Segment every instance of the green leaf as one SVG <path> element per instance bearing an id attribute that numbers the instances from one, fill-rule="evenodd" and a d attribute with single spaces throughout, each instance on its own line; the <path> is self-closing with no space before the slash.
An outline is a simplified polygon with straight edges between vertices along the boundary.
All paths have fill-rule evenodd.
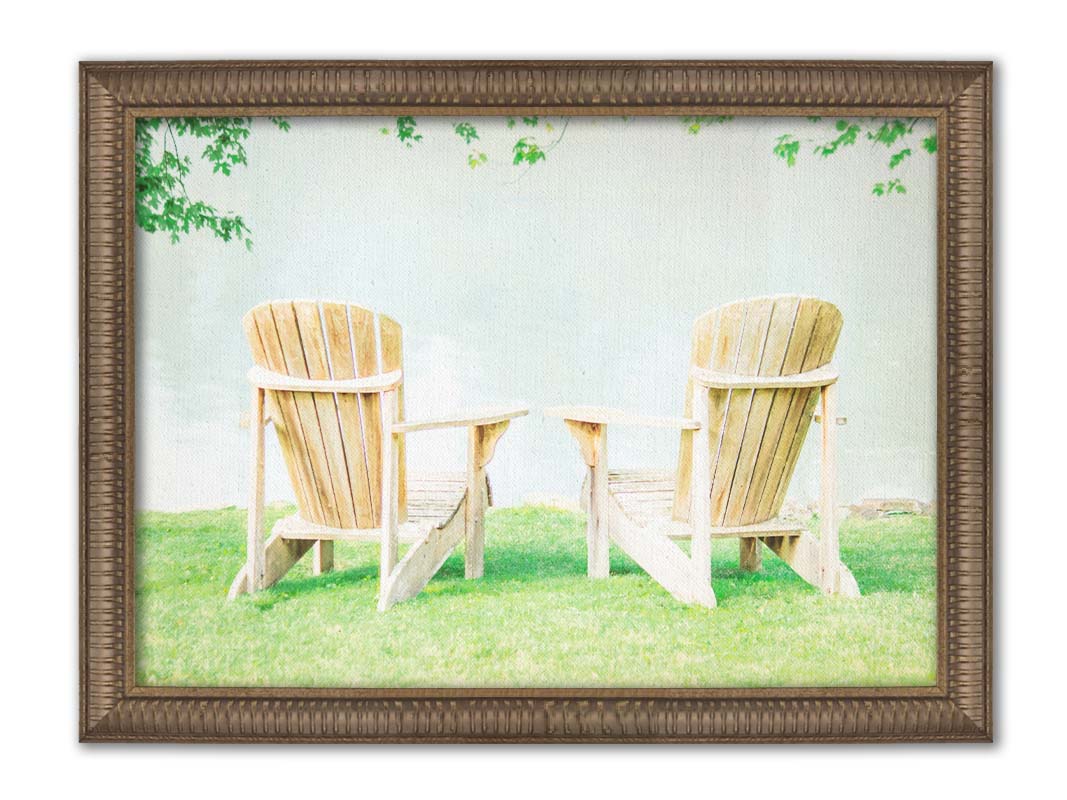
<path id="1" fill-rule="evenodd" d="M 879 196 L 889 196 L 893 194 L 906 194 L 906 188 L 899 179 L 894 178 L 886 182 L 879 182 L 875 184 L 872 190 L 872 194 Z"/>
<path id="2" fill-rule="evenodd" d="M 796 162 L 796 157 L 799 151 L 800 143 L 797 139 L 790 134 L 784 134 L 778 138 L 777 142 L 773 149 L 773 153 L 778 157 L 786 161 L 788 167 L 794 166 Z"/>
<path id="3" fill-rule="evenodd" d="M 876 143 L 882 143 L 888 148 L 901 137 L 909 133 L 914 124 L 914 121 L 909 125 L 898 119 L 894 119 L 885 122 L 873 132 L 867 131 L 867 138 Z"/>
<path id="4" fill-rule="evenodd" d="M 531 166 L 546 158 L 545 153 L 533 139 L 524 137 L 518 140 L 513 148 L 513 165 L 519 165 L 525 162 Z"/>
<path id="5" fill-rule="evenodd" d="M 938 146 L 937 135 L 932 135 L 921 140 L 921 145 L 927 152 L 932 154 L 937 152 Z"/>
<path id="6" fill-rule="evenodd" d="M 839 148 L 851 145 L 855 143 L 860 131 L 860 126 L 854 123 L 850 124 L 845 120 L 840 120 L 836 123 L 835 128 L 842 133 L 833 140 L 825 144 L 815 148 L 815 152 L 824 157 L 828 156 L 836 152 Z"/>
<path id="7" fill-rule="evenodd" d="M 416 134 L 415 131 L 417 123 L 414 117 L 410 116 L 402 116 L 396 118 L 396 122 L 397 138 L 410 148 L 412 142 L 417 142 L 422 140 L 421 134 Z"/>
<path id="8" fill-rule="evenodd" d="M 687 130 L 690 134 L 695 135 L 699 133 L 703 126 L 713 124 L 722 124 L 734 118 L 728 115 L 726 116 L 688 116 L 682 118 L 683 123 L 687 126 Z"/>
<path id="9" fill-rule="evenodd" d="M 889 168 L 892 169 L 896 168 L 904 159 L 912 154 L 911 148 L 904 148 L 891 156 L 889 163 Z"/>
<path id="10" fill-rule="evenodd" d="M 469 145 L 472 141 L 479 138 L 478 134 L 474 126 L 468 122 L 460 122 L 454 126 L 455 133 Z"/>

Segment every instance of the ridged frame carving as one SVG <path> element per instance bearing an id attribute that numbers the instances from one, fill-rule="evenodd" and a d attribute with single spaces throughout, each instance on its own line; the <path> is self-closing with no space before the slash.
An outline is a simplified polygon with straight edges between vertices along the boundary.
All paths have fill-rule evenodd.
<path id="1" fill-rule="evenodd" d="M 589 741 L 766 741 L 991 740 L 991 321 L 991 65 L 986 63 L 796 62 L 319 62 L 97 63 L 81 65 L 80 217 L 81 339 L 80 733 L 83 740 L 532 742 Z M 915 114 L 936 117 L 941 145 L 939 153 L 939 649 L 937 686 L 921 688 L 709 690 L 447 690 L 151 689 L 134 685 L 132 580 L 133 283 L 131 164 L 133 121 L 137 115 L 495 113 L 528 108 L 575 114 Z"/>

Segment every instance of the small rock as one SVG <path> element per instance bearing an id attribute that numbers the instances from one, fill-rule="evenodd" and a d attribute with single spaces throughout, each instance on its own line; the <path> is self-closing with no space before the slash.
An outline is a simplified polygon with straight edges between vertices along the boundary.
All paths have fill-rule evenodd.
<path id="1" fill-rule="evenodd" d="M 933 504 L 913 499 L 903 498 L 872 498 L 862 500 L 858 503 L 848 507 L 851 513 L 865 519 L 869 519 L 903 514 L 920 515 L 930 515 L 934 513 Z"/>

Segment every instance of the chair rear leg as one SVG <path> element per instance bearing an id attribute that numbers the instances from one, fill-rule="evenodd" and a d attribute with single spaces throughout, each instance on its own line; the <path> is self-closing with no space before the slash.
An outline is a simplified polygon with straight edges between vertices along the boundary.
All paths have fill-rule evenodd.
<path id="1" fill-rule="evenodd" d="M 378 609 L 383 612 L 388 606 L 388 591 L 393 572 L 398 560 L 399 496 L 399 436 L 391 430 L 397 417 L 398 407 L 397 390 L 382 393 L 382 424 L 385 436 L 382 458 L 382 502 Z"/>
<path id="2" fill-rule="evenodd" d="M 759 572 L 762 568 L 762 559 L 761 544 L 759 539 L 755 537 L 742 537 L 739 539 L 740 545 L 740 566 L 741 570 L 749 572 Z"/>
<path id="3" fill-rule="evenodd" d="M 317 576 L 333 570 L 334 562 L 334 542 L 329 540 L 317 540 L 313 547 L 312 573 Z"/>

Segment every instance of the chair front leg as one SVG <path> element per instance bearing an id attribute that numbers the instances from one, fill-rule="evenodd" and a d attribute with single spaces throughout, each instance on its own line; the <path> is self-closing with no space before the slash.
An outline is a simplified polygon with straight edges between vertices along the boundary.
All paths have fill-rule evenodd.
<path id="1" fill-rule="evenodd" d="M 705 387 L 696 386 L 693 395 L 693 416 L 701 426 L 693 435 L 692 474 L 692 489 L 690 495 L 690 523 L 692 530 L 690 557 L 693 568 L 694 591 L 702 591 L 711 583 L 711 500 L 710 496 L 711 460 L 709 391 Z"/>
<path id="2" fill-rule="evenodd" d="M 392 427 L 398 416 L 398 402 L 396 389 L 382 394 L 382 423 L 385 434 L 382 458 L 380 579 L 379 610 L 385 610 L 386 587 L 397 562 L 399 513 L 399 451 L 398 434 L 393 432 Z"/>
<path id="3" fill-rule="evenodd" d="M 590 578 L 606 578 L 610 574 L 608 525 L 607 514 L 609 498 L 607 442 L 607 424 L 565 419 L 566 424 L 577 442 L 583 458 L 589 470 L 587 506 L 587 573 Z"/>
<path id="4" fill-rule="evenodd" d="M 822 448 L 820 507 L 820 586 L 826 594 L 836 593 L 838 584 L 838 571 L 840 562 L 838 533 L 836 521 L 836 384 L 832 383 L 821 387 L 821 442 Z"/>
<path id="5" fill-rule="evenodd" d="M 265 577 L 265 545 L 263 533 L 264 504 L 265 418 L 264 412 L 265 392 L 262 388 L 253 387 L 250 422 L 251 434 L 250 467 L 250 489 L 247 522 L 247 535 L 246 554 L 247 562 L 246 577 L 249 594 L 264 589 Z"/>
<path id="6" fill-rule="evenodd" d="M 465 525 L 465 579 L 480 579 L 484 573 L 484 560 L 485 540 L 484 529 L 486 472 L 485 468 L 494 455 L 496 444 L 509 425 L 509 421 L 505 420 L 497 423 L 469 426 L 468 434 L 467 487 Z"/>

